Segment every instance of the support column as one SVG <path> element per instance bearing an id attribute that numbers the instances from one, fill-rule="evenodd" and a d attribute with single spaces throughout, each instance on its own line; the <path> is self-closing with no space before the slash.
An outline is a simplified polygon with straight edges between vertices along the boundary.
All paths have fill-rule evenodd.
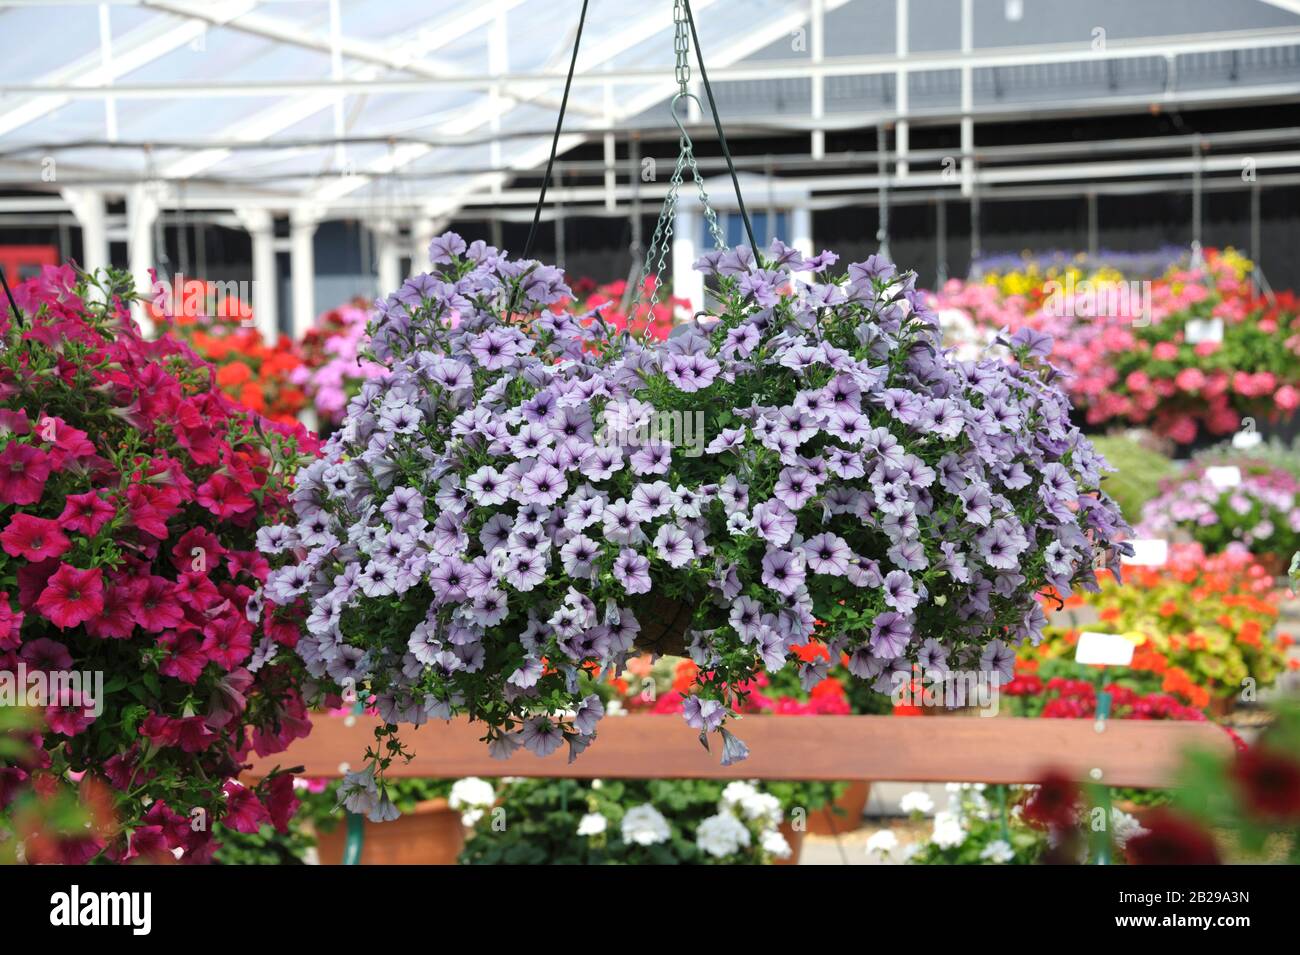
<path id="1" fill-rule="evenodd" d="M 253 324 L 260 332 L 265 342 L 271 344 L 277 339 L 279 332 L 278 303 L 278 275 L 274 229 L 274 217 L 269 210 L 252 208 L 235 209 L 238 218 L 250 235 L 252 243 L 252 294 Z"/>
<path id="2" fill-rule="evenodd" d="M 154 240 L 154 231 L 160 210 L 159 202 L 151 190 L 144 185 L 133 186 L 127 198 L 128 264 L 138 294 L 146 300 L 153 296 L 153 280 L 149 273 L 156 263 Z M 132 307 L 144 335 L 149 338 L 155 332 L 154 325 L 143 303 L 138 302 Z"/>
<path id="3" fill-rule="evenodd" d="M 975 169 L 974 164 L 974 121 L 971 115 L 973 108 L 973 69 L 967 65 L 963 65 L 960 70 L 961 84 L 961 95 L 960 106 L 962 113 L 960 129 L 960 141 L 962 153 L 961 172 L 961 194 L 966 197 L 972 197 L 974 190 Z M 973 0 L 962 0 L 961 9 L 961 52 L 965 55 L 973 54 Z"/>
<path id="4" fill-rule="evenodd" d="M 95 189 L 63 189 L 61 195 L 69 205 L 82 231 L 83 260 L 80 264 L 85 271 L 90 272 L 106 268 L 110 265 L 109 244 L 106 225 L 105 200 L 103 194 Z"/>
<path id="5" fill-rule="evenodd" d="M 396 221 L 386 219 L 380 221 L 372 231 L 376 239 L 378 271 L 378 296 L 383 297 L 390 295 L 402 284 L 401 263 L 400 228 Z"/>
<path id="6" fill-rule="evenodd" d="M 411 228 L 411 274 L 414 275 L 429 271 L 430 266 L 429 253 L 429 245 L 437 234 L 436 225 L 431 215 L 426 214 L 413 221 Z M 395 286 L 387 292 L 395 290 Z"/>
<path id="7" fill-rule="evenodd" d="M 314 209 L 298 207 L 290 211 L 290 244 L 292 316 L 291 336 L 297 341 L 314 324 L 316 316 L 315 293 L 314 237 L 319 223 L 319 216 Z"/>
<path id="8" fill-rule="evenodd" d="M 679 206 L 675 218 L 671 260 L 672 276 L 672 295 L 689 300 L 692 311 L 704 308 L 704 277 L 692 267 L 697 257 L 697 238 L 700 232 L 702 218 L 699 212 Z M 659 275 L 661 281 L 665 278 Z"/>
<path id="9" fill-rule="evenodd" d="M 797 249 L 804 257 L 812 257 L 815 253 L 812 232 L 812 218 L 811 211 L 806 207 L 796 207 L 791 210 L 790 237 L 790 247 Z"/>

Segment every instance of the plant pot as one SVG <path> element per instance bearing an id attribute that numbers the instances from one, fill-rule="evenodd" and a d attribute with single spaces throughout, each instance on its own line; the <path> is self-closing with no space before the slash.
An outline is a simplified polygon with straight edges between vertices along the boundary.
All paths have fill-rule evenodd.
<path id="1" fill-rule="evenodd" d="M 664 656 L 686 656 L 686 631 L 694 614 L 694 606 L 650 593 L 635 606 L 635 613 L 641 629 L 633 645 L 640 651 Z"/>
<path id="2" fill-rule="evenodd" d="M 866 804 L 869 798 L 871 785 L 869 781 L 858 780 L 850 782 L 843 793 L 834 802 L 809 815 L 807 822 L 807 832 L 823 836 L 833 836 L 854 831 L 859 827 Z M 837 813 L 836 809 L 840 810 L 843 814 Z"/>
<path id="3" fill-rule="evenodd" d="M 774 860 L 773 865 L 799 865 L 802 845 L 806 832 L 795 829 L 788 820 L 781 823 L 779 830 L 785 838 L 791 849 L 791 853 L 788 858 Z"/>
<path id="4" fill-rule="evenodd" d="M 446 799 L 431 799 L 417 804 L 414 810 L 403 814 L 393 821 L 381 823 L 365 822 L 363 844 L 360 862 L 364 865 L 454 865 L 465 841 L 460 812 L 451 809 Z M 321 865 L 342 865 L 347 832 L 347 824 L 342 822 L 330 832 L 319 834 L 318 851 Z"/>
<path id="5" fill-rule="evenodd" d="M 1265 553 L 1255 555 L 1256 561 L 1266 570 L 1268 574 L 1276 578 L 1288 576 L 1291 556 L 1277 553 Z"/>
<path id="6" fill-rule="evenodd" d="M 1223 718 L 1227 716 L 1235 710 L 1238 700 L 1237 695 L 1233 695 L 1218 697 L 1211 697 L 1207 710 L 1208 714 L 1214 718 Z"/>

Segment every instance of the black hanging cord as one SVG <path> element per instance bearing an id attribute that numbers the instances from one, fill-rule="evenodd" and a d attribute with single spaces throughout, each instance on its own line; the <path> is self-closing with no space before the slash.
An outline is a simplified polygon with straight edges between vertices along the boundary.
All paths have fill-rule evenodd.
<path id="1" fill-rule="evenodd" d="M 570 63 L 553 138 L 551 150 L 533 219 L 522 254 L 523 259 L 529 259 L 538 228 L 556 155 L 571 86 L 576 67 L 576 63 L 589 0 L 583 0 L 577 31 L 575 37 Z"/>
<path id="2" fill-rule="evenodd" d="M 14 297 L 3 271 L 3 267 L 0 267 L 0 285 L 2 285 L 13 315 L 13 319 L 16 324 L 22 324 L 24 320 L 23 315 Z"/>
<path id="3" fill-rule="evenodd" d="M 682 0 L 689 26 L 703 85 L 713 118 L 721 149 L 730 173 L 744 226 L 756 262 L 760 262 L 760 252 L 743 199 L 736 169 L 727 143 L 714 97 L 708 77 L 689 0 Z"/>

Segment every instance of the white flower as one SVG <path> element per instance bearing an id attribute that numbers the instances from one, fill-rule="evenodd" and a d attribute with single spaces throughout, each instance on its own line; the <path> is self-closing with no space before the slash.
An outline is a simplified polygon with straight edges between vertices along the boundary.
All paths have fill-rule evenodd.
<path id="1" fill-rule="evenodd" d="M 624 815 L 621 825 L 622 836 L 625 842 L 645 846 L 659 844 L 669 840 L 671 832 L 668 822 L 661 813 L 650 804 L 643 804 L 630 808 Z"/>
<path id="2" fill-rule="evenodd" d="M 479 777 L 469 777 L 458 780 L 452 787 L 448 799 L 449 805 L 454 809 L 490 807 L 496 800 L 495 790 L 491 784 Z"/>
<path id="3" fill-rule="evenodd" d="M 784 859 L 790 857 L 792 853 L 791 847 L 782 833 L 778 830 L 774 829 L 762 833 L 762 847 L 764 851 L 776 858 Z"/>
<path id="4" fill-rule="evenodd" d="M 1130 838 L 1147 833 L 1135 816 L 1118 809 L 1112 809 L 1112 830 L 1116 843 L 1121 849 L 1125 847 Z"/>
<path id="5" fill-rule="evenodd" d="M 941 848 L 954 848 L 961 845 L 966 840 L 966 832 L 962 827 L 959 817 L 951 812 L 942 811 L 935 814 L 935 822 L 931 840 Z"/>
<path id="6" fill-rule="evenodd" d="M 762 825 L 770 827 L 778 826 L 782 820 L 783 813 L 780 801 L 774 796 L 768 793 L 757 792 L 752 795 L 740 801 L 739 808 L 746 819 L 757 821 Z"/>
<path id="7" fill-rule="evenodd" d="M 866 854 L 870 857 L 879 857 L 883 859 L 890 857 L 898 847 L 898 840 L 894 832 L 885 828 L 872 834 L 868 839 L 866 845 Z"/>
<path id="8" fill-rule="evenodd" d="M 593 836 L 603 834 L 607 828 L 607 819 L 599 813 L 588 813 L 581 818 L 577 830 L 578 836 Z"/>
<path id="9" fill-rule="evenodd" d="M 626 715 L 626 711 L 621 700 L 613 699 L 604 705 L 606 716 L 617 716 Z"/>
<path id="10" fill-rule="evenodd" d="M 749 846 L 751 839 L 750 832 L 741 821 L 729 813 L 723 812 L 705 819 L 699 824 L 696 835 L 697 845 L 704 851 L 716 858 L 723 858 L 732 855 Z"/>
<path id="11" fill-rule="evenodd" d="M 916 790 L 904 794 L 900 800 L 900 808 L 902 812 L 909 815 L 913 813 L 928 814 L 934 811 L 934 802 L 928 793 L 920 790 Z"/>
<path id="12" fill-rule="evenodd" d="M 739 805 L 743 801 L 758 794 L 758 790 L 753 784 L 738 780 L 730 783 L 724 788 L 721 798 L 723 805 L 729 808 Z"/>
<path id="13" fill-rule="evenodd" d="M 472 828 L 484 815 L 484 809 L 476 808 L 468 810 L 461 815 L 462 825 L 467 828 Z"/>
<path id="14" fill-rule="evenodd" d="M 1011 846 L 1005 841 L 1000 839 L 990 842 L 980 853 L 979 859 L 999 863 L 1010 863 L 1015 856 Z"/>

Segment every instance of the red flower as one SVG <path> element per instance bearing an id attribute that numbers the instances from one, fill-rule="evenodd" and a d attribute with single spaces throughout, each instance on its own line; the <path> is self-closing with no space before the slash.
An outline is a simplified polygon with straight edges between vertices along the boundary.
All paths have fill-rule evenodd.
<path id="1" fill-rule="evenodd" d="M 1247 809 L 1254 815 L 1267 821 L 1286 823 L 1300 821 L 1300 762 L 1265 746 L 1257 745 L 1238 755 L 1231 771 L 1232 777 L 1241 789 Z"/>
<path id="2" fill-rule="evenodd" d="M 238 482 L 221 473 L 214 473 L 210 478 L 198 487 L 196 499 L 199 503 L 222 519 L 228 518 L 253 508 L 254 501 Z"/>
<path id="3" fill-rule="evenodd" d="M 33 504 L 39 501 L 51 469 L 51 461 L 45 451 L 12 440 L 0 453 L 0 503 L 23 505 Z"/>
<path id="4" fill-rule="evenodd" d="M 60 527 L 92 537 L 116 514 L 116 508 L 94 491 L 67 496 L 65 507 L 58 519 Z"/>
<path id="5" fill-rule="evenodd" d="M 199 716 L 176 718 L 169 718 L 160 714 L 153 714 L 144 720 L 140 727 L 140 733 L 161 747 L 180 747 L 184 752 L 195 753 L 203 751 L 219 739 Z"/>
<path id="6" fill-rule="evenodd" d="M 202 648 L 207 657 L 229 672 L 249 657 L 252 649 L 251 626 L 237 614 L 229 613 L 211 622 L 206 628 Z"/>
<path id="7" fill-rule="evenodd" d="M 1210 835 L 1194 822 L 1164 807 L 1153 810 L 1144 817 L 1142 825 L 1146 831 L 1130 838 L 1126 845 L 1126 854 L 1130 864 L 1147 865 L 1208 865 L 1219 864 L 1220 860 L 1217 849 Z"/>
<path id="8" fill-rule="evenodd" d="M 129 512 L 132 523 L 142 531 L 161 540 L 168 538 L 167 519 L 179 512 L 180 494 L 173 488 L 159 488 L 135 483 L 127 491 Z"/>
<path id="9" fill-rule="evenodd" d="M 17 611 L 13 610 L 9 600 L 9 595 L 7 591 L 0 591 L 0 650 L 9 650 L 16 649 L 21 643 L 21 636 L 20 629 L 25 615 L 22 610 Z"/>
<path id="10" fill-rule="evenodd" d="M 180 603 L 176 600 L 173 583 L 164 578 L 152 575 L 146 578 L 134 580 L 128 586 L 130 612 L 135 621 L 144 629 L 151 632 L 160 632 L 180 625 L 184 619 L 184 612 Z"/>
<path id="11" fill-rule="evenodd" d="M 1073 826 L 1076 821 L 1076 812 L 1081 792 L 1073 780 L 1061 773 L 1053 771 L 1043 777 L 1038 788 L 1030 796 L 1024 805 L 1023 816 L 1029 823 L 1044 827 L 1065 828 Z"/>
<path id="12" fill-rule="evenodd" d="M 51 639 L 42 637 L 24 644 L 20 652 L 20 658 L 32 670 L 52 671 L 69 670 L 72 665 L 72 658 L 64 644 Z"/>
<path id="13" fill-rule="evenodd" d="M 59 557 L 72 546 L 55 521 L 20 513 L 14 515 L 0 536 L 0 542 L 5 552 L 14 557 L 21 557 L 31 561 L 40 561 Z"/>
<path id="14" fill-rule="evenodd" d="M 129 587 L 119 579 L 112 582 L 105 590 L 103 608 L 96 617 L 86 622 L 87 634 L 100 639 L 125 639 L 131 637 L 136 625 L 131 612 L 131 599 Z"/>
<path id="15" fill-rule="evenodd" d="M 288 833 L 288 823 L 302 802 L 295 793 L 292 775 L 283 774 L 275 776 L 267 785 L 266 804 L 272 824 L 281 833 Z"/>
<path id="16" fill-rule="evenodd" d="M 83 623 L 100 613 L 103 608 L 103 591 L 102 572 L 100 568 L 81 570 L 63 562 L 49 580 L 36 603 L 36 608 L 59 629 L 66 629 Z"/>
<path id="17" fill-rule="evenodd" d="M 191 634 L 178 634 L 171 630 L 159 637 L 159 644 L 171 651 L 158 667 L 160 672 L 190 685 L 195 683 L 208 662 L 208 657 L 203 651 L 197 638 Z"/>
<path id="18" fill-rule="evenodd" d="M 221 544 L 218 538 L 205 528 L 195 527 L 185 533 L 172 548 L 171 552 L 174 564 L 177 570 L 183 573 L 189 572 L 204 573 L 214 568 L 221 557 L 227 553 L 227 549 Z"/>
<path id="19" fill-rule="evenodd" d="M 221 819 L 222 824 L 236 831 L 246 833 L 257 833 L 263 823 L 271 822 L 271 817 L 253 791 L 233 780 L 228 780 L 224 787 L 227 798 L 227 808 Z"/>
<path id="20" fill-rule="evenodd" d="M 45 723 L 51 731 L 69 737 L 78 735 L 94 722 L 96 718 L 91 711 L 94 707 L 94 701 L 81 692 L 74 692 L 69 689 L 63 689 L 58 702 L 48 705 L 45 710 Z"/>

